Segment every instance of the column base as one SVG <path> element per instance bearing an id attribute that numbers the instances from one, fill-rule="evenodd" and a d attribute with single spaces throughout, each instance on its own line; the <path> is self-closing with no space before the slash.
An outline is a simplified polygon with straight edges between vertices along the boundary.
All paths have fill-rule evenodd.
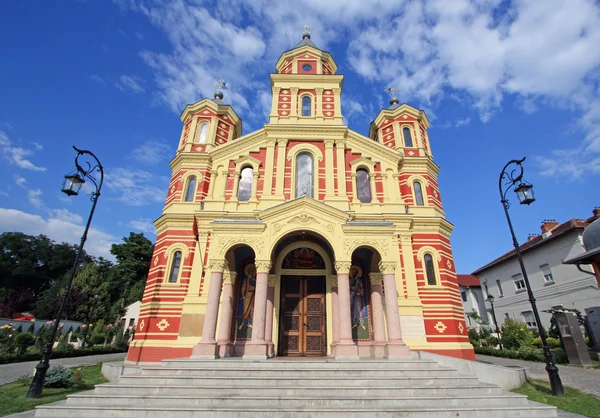
<path id="1" fill-rule="evenodd" d="M 341 341 L 337 343 L 335 351 L 336 353 L 334 358 L 342 360 L 359 360 L 358 350 L 358 346 L 353 341 L 347 342 Z"/>
<path id="2" fill-rule="evenodd" d="M 401 358 L 405 358 L 410 357 L 410 351 L 406 344 L 402 342 L 388 342 L 387 347 L 387 359 Z"/>
<path id="3" fill-rule="evenodd" d="M 335 343 L 331 343 L 330 346 L 330 350 L 331 356 L 335 356 L 336 350 L 336 348 L 337 344 Z"/>
<path id="4" fill-rule="evenodd" d="M 234 349 L 233 345 L 229 342 L 218 342 L 217 347 L 217 351 L 219 358 L 230 357 L 234 356 L 233 355 Z"/>
<path id="5" fill-rule="evenodd" d="M 267 352 L 267 354 L 269 358 L 275 357 L 275 355 L 274 344 L 271 342 L 267 342 L 268 347 Z"/>
<path id="6" fill-rule="evenodd" d="M 387 342 L 374 342 L 373 347 L 373 357 L 376 358 L 381 359 L 388 358 Z"/>
<path id="7" fill-rule="evenodd" d="M 259 342 L 255 343 L 249 342 L 244 347 L 244 352 L 242 357 L 245 359 L 263 360 L 268 359 L 268 351 L 269 347 L 266 342 Z"/>
<path id="8" fill-rule="evenodd" d="M 210 342 L 206 343 L 200 342 L 193 347 L 191 358 L 196 359 L 215 359 L 219 357 L 218 347 L 216 342 Z"/>

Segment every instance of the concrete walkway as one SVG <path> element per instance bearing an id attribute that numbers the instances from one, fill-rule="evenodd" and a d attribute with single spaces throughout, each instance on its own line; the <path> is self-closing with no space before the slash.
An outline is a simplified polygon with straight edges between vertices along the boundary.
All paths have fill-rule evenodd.
<path id="1" fill-rule="evenodd" d="M 126 353 L 115 353 L 111 354 L 108 354 L 78 357 L 56 359 L 50 360 L 50 365 L 61 365 L 68 368 L 96 364 L 104 362 L 123 360 Z M 35 367 L 40 362 L 39 361 L 34 361 L 15 363 L 0 365 L 0 385 L 2 385 L 17 380 L 22 377 L 32 377 Z"/>
<path id="2" fill-rule="evenodd" d="M 574 388 L 586 393 L 598 396 L 600 397 L 600 369 L 586 369 L 579 367 L 564 365 L 557 365 L 563 385 Z M 526 369 L 527 378 L 549 381 L 547 373 L 545 369 L 545 363 L 508 359 L 476 354 L 477 361 L 501 366 L 519 366 Z"/>

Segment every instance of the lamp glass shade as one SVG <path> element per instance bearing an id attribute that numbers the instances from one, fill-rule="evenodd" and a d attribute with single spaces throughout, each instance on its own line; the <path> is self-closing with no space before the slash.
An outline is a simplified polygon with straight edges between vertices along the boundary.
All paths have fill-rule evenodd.
<path id="1" fill-rule="evenodd" d="M 69 196 L 73 196 L 78 194 L 81 187 L 85 181 L 78 173 L 70 174 L 65 176 L 62 192 Z"/>
<path id="2" fill-rule="evenodd" d="M 493 303 L 494 299 L 494 296 L 490 295 L 488 295 L 487 300 L 488 301 L 491 303 Z"/>
<path id="3" fill-rule="evenodd" d="M 528 205 L 535 201 L 533 186 L 525 183 L 521 183 L 518 187 L 515 188 L 515 192 L 517 195 L 521 204 L 525 204 Z"/>

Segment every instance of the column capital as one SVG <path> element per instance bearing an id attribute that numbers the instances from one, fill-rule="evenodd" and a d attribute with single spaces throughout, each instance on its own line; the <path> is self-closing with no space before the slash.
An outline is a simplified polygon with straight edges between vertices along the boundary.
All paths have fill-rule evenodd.
<path id="1" fill-rule="evenodd" d="M 334 145 L 334 140 L 324 140 L 324 144 L 326 149 L 332 149 Z"/>
<path id="2" fill-rule="evenodd" d="M 398 236 L 402 242 L 408 243 L 412 243 L 412 234 L 410 233 L 402 233 L 398 235 Z"/>
<path id="3" fill-rule="evenodd" d="M 277 144 L 279 147 L 283 147 L 287 146 L 288 140 L 289 139 L 277 139 Z"/>
<path id="4" fill-rule="evenodd" d="M 341 89 L 339 88 L 334 88 L 333 90 L 332 88 L 334 95 L 340 95 L 341 93 Z"/>
<path id="5" fill-rule="evenodd" d="M 371 285 L 381 285 L 381 284 L 383 280 L 383 275 L 384 274 L 380 273 L 373 272 L 369 274 Z"/>
<path id="6" fill-rule="evenodd" d="M 276 143 L 276 140 L 275 139 L 271 139 L 266 141 L 266 145 L 269 147 L 274 147 Z"/>
<path id="7" fill-rule="evenodd" d="M 225 260 L 210 260 L 208 264 L 209 269 L 213 272 L 223 272 L 225 268 Z"/>
<path id="8" fill-rule="evenodd" d="M 346 140 L 344 139 L 336 139 L 335 142 L 336 147 L 339 148 L 343 149 L 345 148 Z"/>
<path id="9" fill-rule="evenodd" d="M 336 261 L 335 264 L 335 268 L 338 274 L 349 274 L 351 265 L 351 261 Z"/>
<path id="10" fill-rule="evenodd" d="M 273 93 L 275 94 L 279 94 L 280 90 L 281 92 L 281 87 L 273 87 Z"/>
<path id="11" fill-rule="evenodd" d="M 271 261 L 269 260 L 255 260 L 255 264 L 257 273 L 267 273 L 270 271 L 271 267 Z"/>
<path id="12" fill-rule="evenodd" d="M 233 271 L 224 271 L 223 278 L 224 285 L 225 284 L 230 284 L 230 285 L 234 284 L 237 276 L 237 272 Z"/>
<path id="13" fill-rule="evenodd" d="M 228 177 L 229 175 L 229 171 L 227 170 L 222 170 L 221 173 L 222 176 Z"/>
<path id="14" fill-rule="evenodd" d="M 268 279 L 268 287 L 272 288 L 276 287 L 277 281 L 277 275 L 275 274 L 269 274 Z"/>
<path id="15" fill-rule="evenodd" d="M 315 91 L 317 95 L 319 95 L 323 94 L 324 89 L 322 88 L 315 88 Z"/>
<path id="16" fill-rule="evenodd" d="M 290 92 L 293 94 L 297 94 L 299 90 L 300 89 L 296 87 L 292 87 L 291 89 L 290 87 Z"/>
<path id="17" fill-rule="evenodd" d="M 390 262 L 380 261 L 379 263 L 379 267 L 380 271 L 384 274 L 394 274 L 395 272 L 397 263 L 395 262 Z"/>

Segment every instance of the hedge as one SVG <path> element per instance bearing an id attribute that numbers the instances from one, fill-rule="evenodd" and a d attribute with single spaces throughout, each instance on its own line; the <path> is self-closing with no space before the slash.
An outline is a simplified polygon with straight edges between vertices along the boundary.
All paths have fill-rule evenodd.
<path id="1" fill-rule="evenodd" d="M 542 350 L 536 348 L 532 349 L 531 348 L 518 350 L 499 350 L 487 347 L 474 347 L 476 355 L 477 354 L 487 355 L 497 357 L 540 362 L 545 362 Z M 550 350 L 556 363 L 561 364 L 568 364 L 568 359 L 565 351 L 560 348 L 554 348 Z"/>
<path id="2" fill-rule="evenodd" d="M 64 350 L 56 349 L 52 351 L 51 359 L 74 357 L 79 357 L 93 355 L 119 353 L 123 353 L 127 351 L 127 349 L 111 346 L 107 346 L 105 347 L 93 347 L 68 350 Z M 0 354 L 0 364 L 3 364 L 41 360 L 41 353 L 25 353 L 23 354 Z"/>

